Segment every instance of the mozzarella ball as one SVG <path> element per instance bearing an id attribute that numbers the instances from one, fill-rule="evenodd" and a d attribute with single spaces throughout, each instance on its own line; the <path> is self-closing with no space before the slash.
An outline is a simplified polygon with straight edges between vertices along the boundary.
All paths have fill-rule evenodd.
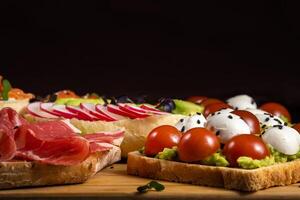
<path id="1" fill-rule="evenodd" d="M 240 134 L 251 134 L 250 129 L 249 127 L 244 120 L 243 120 L 237 115 L 231 113 L 227 113 L 219 114 L 218 113 L 207 120 L 207 127 L 210 129 L 214 130 L 216 133 L 220 138 L 222 143 L 226 142 L 233 137 Z"/>
<path id="2" fill-rule="evenodd" d="M 180 119 L 178 123 L 175 126 L 179 131 L 184 132 L 185 132 L 193 128 L 205 127 L 206 123 L 207 122 L 205 118 L 201 113 L 197 113 L 197 114 L 187 117 Z"/>
<path id="3" fill-rule="evenodd" d="M 257 105 L 253 98 L 247 95 L 238 95 L 231 98 L 227 99 L 227 103 L 235 109 L 238 110 L 252 109 L 256 109 L 257 107 Z"/>
<path id="4" fill-rule="evenodd" d="M 263 141 L 268 144 L 269 144 L 278 151 L 284 154 L 289 155 L 293 155 L 299 152 L 300 144 L 300 135 L 295 129 L 285 126 L 278 125 L 273 127 L 268 128 L 262 136 Z"/>
<path id="5" fill-rule="evenodd" d="M 272 115 L 267 113 L 263 113 L 265 114 L 257 114 L 256 116 L 258 119 L 260 123 L 260 125 L 262 128 L 266 128 L 271 127 L 275 125 L 283 125 L 286 123 L 283 120 L 278 117 Z"/>

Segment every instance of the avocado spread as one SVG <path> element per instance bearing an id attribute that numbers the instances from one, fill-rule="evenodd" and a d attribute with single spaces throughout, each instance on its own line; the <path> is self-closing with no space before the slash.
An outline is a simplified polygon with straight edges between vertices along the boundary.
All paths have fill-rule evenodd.
<path id="1" fill-rule="evenodd" d="M 293 155 L 286 155 L 279 152 L 272 147 L 268 145 L 271 155 L 261 160 L 253 159 L 249 157 L 244 156 L 237 158 L 237 162 L 240 167 L 244 169 L 254 169 L 258 168 L 272 165 L 276 163 L 281 163 L 291 161 L 300 158 L 300 150 L 297 154 Z M 220 152 L 216 152 L 218 153 L 215 153 L 211 156 L 201 161 L 201 164 L 215 166 L 222 166 L 224 167 L 229 166 L 229 162 L 226 159 L 224 155 L 223 156 Z M 176 146 L 171 149 L 169 148 L 164 148 L 164 150 L 156 155 L 155 158 L 167 160 L 176 160 L 178 155 Z"/>
<path id="2" fill-rule="evenodd" d="M 177 114 L 188 115 L 192 115 L 198 113 L 202 113 L 204 111 L 204 107 L 193 103 L 191 102 L 175 99 L 173 100 L 175 104 L 175 109 L 171 111 L 173 112 L 171 113 Z"/>
<path id="3" fill-rule="evenodd" d="M 104 104 L 104 102 L 102 98 L 97 99 L 93 99 L 77 98 L 60 98 L 55 101 L 55 104 L 62 104 L 72 106 L 79 106 L 81 102 L 82 103 L 86 103 L 99 104 Z"/>

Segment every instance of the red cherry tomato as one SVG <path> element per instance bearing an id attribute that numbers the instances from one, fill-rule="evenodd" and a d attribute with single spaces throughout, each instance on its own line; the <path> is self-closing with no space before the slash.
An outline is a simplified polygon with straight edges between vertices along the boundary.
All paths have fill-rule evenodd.
<path id="1" fill-rule="evenodd" d="M 205 107 L 203 115 L 206 117 L 212 113 L 216 112 L 222 109 L 228 108 L 232 108 L 231 106 L 227 104 L 222 102 L 223 103 L 217 103 L 211 104 Z"/>
<path id="2" fill-rule="evenodd" d="M 224 103 L 224 102 L 218 99 L 213 98 L 209 98 L 205 100 L 201 103 L 202 106 L 207 107 L 209 105 L 217 103 Z"/>
<path id="3" fill-rule="evenodd" d="M 293 128 L 299 132 L 300 134 L 300 123 L 295 124 L 292 128 Z"/>
<path id="4" fill-rule="evenodd" d="M 250 157 L 253 159 L 264 159 L 265 157 L 270 155 L 270 153 L 266 145 L 262 140 L 262 139 L 254 135 L 250 134 L 242 134 L 234 137 L 229 140 L 225 145 L 223 151 L 223 153 L 229 162 L 232 167 L 238 167 L 237 160 L 239 157 L 244 156 Z"/>
<path id="5" fill-rule="evenodd" d="M 268 102 L 270 103 L 266 103 L 261 106 L 260 109 L 264 110 L 274 115 L 279 117 L 282 116 L 286 117 L 290 123 L 291 119 L 291 116 L 288 110 L 282 105 L 278 103 L 272 102 Z"/>
<path id="6" fill-rule="evenodd" d="M 148 156 L 153 156 L 157 154 L 162 151 L 163 151 L 164 148 L 171 148 L 179 143 L 182 133 L 176 128 L 172 126 L 168 125 L 164 125 L 156 128 L 151 131 L 148 135 L 145 144 L 145 154 Z"/>
<path id="7" fill-rule="evenodd" d="M 203 96 L 192 96 L 188 98 L 187 97 L 187 101 L 189 101 L 197 104 L 201 104 L 203 101 L 207 99 L 207 97 Z"/>
<path id="8" fill-rule="evenodd" d="M 237 115 L 241 117 L 246 123 L 249 126 L 251 134 L 260 135 L 261 131 L 260 129 L 260 125 L 259 121 L 255 115 L 250 112 L 243 110 L 236 110 L 232 112 L 230 112 Z"/>
<path id="9" fill-rule="evenodd" d="M 218 137 L 211 131 L 204 128 L 193 128 L 186 132 L 182 137 L 178 145 L 178 152 L 179 158 L 181 161 L 188 162 L 192 162 L 202 160 L 210 156 L 217 151 L 220 147 L 220 143 Z"/>

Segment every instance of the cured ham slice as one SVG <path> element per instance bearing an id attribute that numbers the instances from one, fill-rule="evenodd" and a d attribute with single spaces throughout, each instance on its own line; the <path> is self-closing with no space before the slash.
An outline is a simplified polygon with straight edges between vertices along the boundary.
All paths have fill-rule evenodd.
<path id="1" fill-rule="evenodd" d="M 3 108 L 0 112 L 0 162 L 12 159 L 15 156 L 16 152 L 16 145 L 14 141 L 14 134 L 17 127 L 23 124 L 27 124 L 26 120 L 19 116 L 17 112 L 10 108 Z"/>
<path id="2" fill-rule="evenodd" d="M 89 142 L 85 139 L 83 137 L 79 136 L 69 127 L 64 122 L 60 121 L 51 121 L 47 122 L 41 122 L 33 124 L 26 124 L 19 127 L 15 134 L 15 140 L 17 148 L 17 156 L 31 160 L 34 160 L 50 164 L 57 165 L 73 165 L 81 162 L 87 158 L 89 154 Z"/>
<path id="3" fill-rule="evenodd" d="M 119 147 L 121 144 L 124 137 L 124 131 L 122 130 L 114 132 L 104 132 L 89 134 L 84 135 L 83 137 L 87 139 L 89 141 L 90 145 L 90 150 L 92 154 L 94 152 L 108 150 L 115 147 Z"/>
<path id="4" fill-rule="evenodd" d="M 78 164 L 85 160 L 90 154 L 100 151 L 106 151 L 115 148 L 119 148 L 120 145 L 124 136 L 124 131 L 94 133 L 82 136 L 75 132 L 79 129 L 77 129 L 67 121 L 52 121 L 33 123 L 28 123 L 13 110 L 9 108 L 5 108 L 0 111 L 0 161 L 7 161 L 16 158 L 21 158 L 27 160 L 31 160 L 54 165 L 73 165 Z"/>

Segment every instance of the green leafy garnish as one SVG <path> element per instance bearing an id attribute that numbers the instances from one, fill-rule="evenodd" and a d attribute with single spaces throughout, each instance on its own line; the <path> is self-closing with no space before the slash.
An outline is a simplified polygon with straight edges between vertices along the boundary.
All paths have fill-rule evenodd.
<path id="1" fill-rule="evenodd" d="M 6 79 L 4 79 L 2 83 L 3 87 L 3 89 L 1 95 L 3 100 L 8 100 L 9 98 L 8 94 L 12 87 L 11 86 L 10 82 Z"/>
<path id="2" fill-rule="evenodd" d="M 139 186 L 137 189 L 137 191 L 141 193 L 145 193 L 149 191 L 150 190 L 154 189 L 156 191 L 161 191 L 165 189 L 164 185 L 163 185 L 156 181 L 151 181 L 147 184 L 142 186 Z"/>

